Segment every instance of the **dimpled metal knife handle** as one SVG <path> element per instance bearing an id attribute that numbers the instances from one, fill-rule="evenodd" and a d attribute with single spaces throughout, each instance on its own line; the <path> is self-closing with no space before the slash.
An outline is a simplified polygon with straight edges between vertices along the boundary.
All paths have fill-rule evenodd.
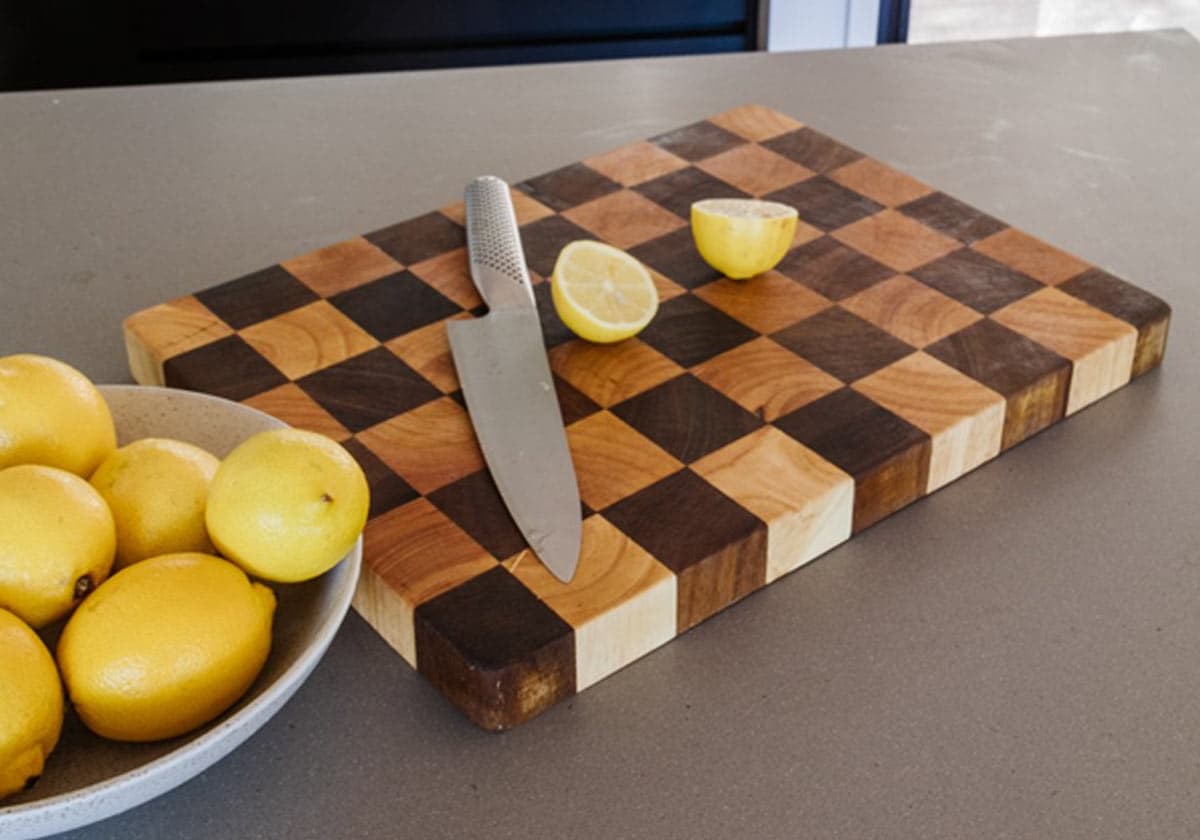
<path id="1" fill-rule="evenodd" d="M 484 301 L 492 311 L 536 308 L 508 186 L 503 180 L 493 176 L 482 176 L 472 181 L 465 190 L 468 253 L 472 277 Z"/>

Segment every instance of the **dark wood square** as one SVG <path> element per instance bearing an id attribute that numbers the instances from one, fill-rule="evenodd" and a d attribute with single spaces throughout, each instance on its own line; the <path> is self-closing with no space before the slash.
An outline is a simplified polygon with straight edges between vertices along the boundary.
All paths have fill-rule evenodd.
<path id="1" fill-rule="evenodd" d="M 510 515 L 489 471 L 485 469 L 474 473 L 435 491 L 428 496 L 429 500 L 496 558 L 502 561 L 527 547 L 526 541 Z"/>
<path id="2" fill-rule="evenodd" d="M 328 299 L 330 303 L 379 341 L 384 342 L 462 311 L 458 305 L 410 272 L 402 271 L 340 293 Z"/>
<path id="3" fill-rule="evenodd" d="M 684 288 L 693 289 L 722 277 L 721 273 L 707 264 L 697 251 L 690 225 L 632 248 L 629 253 L 647 266 L 659 272 Z"/>
<path id="4" fill-rule="evenodd" d="M 365 238 L 406 267 L 432 257 L 466 246 L 465 228 L 438 212 L 433 212 L 366 234 Z"/>
<path id="5" fill-rule="evenodd" d="M 605 509 L 603 514 L 606 519 L 644 548 L 677 575 L 677 629 L 682 632 L 764 584 L 766 571 L 766 524 L 686 468 Z"/>
<path id="6" fill-rule="evenodd" d="M 662 303 L 654 319 L 640 334 L 639 338 L 683 367 L 691 367 L 756 337 L 758 334 L 736 320 L 691 294 L 685 294 Z"/>
<path id="7" fill-rule="evenodd" d="M 910 275 L 931 287 L 985 314 L 995 311 L 1044 287 L 1041 283 L 993 259 L 968 248 L 962 248 L 912 271 Z"/>
<path id="8" fill-rule="evenodd" d="M 969 244 L 1003 230 L 1007 225 L 958 200 L 940 192 L 934 192 L 897 208 L 900 212 L 924 224 L 965 244 Z"/>
<path id="9" fill-rule="evenodd" d="M 575 663 L 574 636 L 571 627 L 504 568 L 497 566 L 418 606 L 414 612 L 417 669 L 477 724 L 491 731 L 519 724 L 541 710 L 575 693 Z"/>
<path id="10" fill-rule="evenodd" d="M 386 348 L 381 347 L 298 379 L 297 383 L 306 393 L 352 432 L 357 432 L 443 396 L 441 392 Z"/>
<path id="11" fill-rule="evenodd" d="M 857 293 L 895 275 L 892 269 L 828 236 L 823 236 L 790 251 L 778 265 L 775 270 L 797 281 L 830 299 L 836 301 Z"/>
<path id="12" fill-rule="evenodd" d="M 762 426 L 761 419 L 690 374 L 677 377 L 614 406 L 610 410 L 628 424 L 684 463 L 690 463 Z"/>
<path id="13" fill-rule="evenodd" d="M 515 185 L 517 189 L 556 211 L 562 211 L 621 189 L 622 185 L 581 163 L 575 163 Z"/>
<path id="14" fill-rule="evenodd" d="M 851 475 L 856 483 L 853 523 L 854 531 L 862 530 L 920 497 L 927 484 L 931 446 L 929 435 L 856 391 L 844 388 L 815 401 L 775 421 L 777 427 Z"/>
<path id="15" fill-rule="evenodd" d="M 564 425 L 567 426 L 600 410 L 600 406 L 589 397 L 561 377 L 554 375 L 553 379 Z"/>
<path id="16" fill-rule="evenodd" d="M 915 348 L 863 319 L 839 307 L 832 307 L 771 335 L 775 341 L 844 382 L 849 383 L 875 372 L 913 352 Z"/>
<path id="17" fill-rule="evenodd" d="M 370 450 L 354 437 L 343 444 L 360 465 L 368 481 L 370 489 L 370 503 L 369 518 L 374 518 L 416 498 L 419 494 Z"/>
<path id="18" fill-rule="evenodd" d="M 691 166 L 668 174 L 636 186 L 634 190 L 659 204 L 683 219 L 689 219 L 691 205 L 696 201 L 712 198 L 749 198 L 749 194 L 695 167 Z"/>
<path id="19" fill-rule="evenodd" d="M 555 215 L 528 224 L 520 228 L 520 236 L 527 265 L 533 271 L 545 278 L 550 278 L 559 253 L 569 242 L 580 239 L 595 239 L 595 236 L 561 216 Z"/>
<path id="20" fill-rule="evenodd" d="M 746 143 L 745 139 L 708 121 L 701 121 L 652 138 L 651 142 L 683 159 L 693 162 L 707 158 Z"/>
<path id="21" fill-rule="evenodd" d="M 196 293 L 195 297 L 216 315 L 234 329 L 240 329 L 319 300 L 319 295 L 280 266 L 276 265 Z"/>
<path id="22" fill-rule="evenodd" d="M 809 127 L 804 127 L 763 142 L 762 145 L 818 173 L 824 173 L 861 159 L 863 154 Z"/>
<path id="23" fill-rule="evenodd" d="M 1059 285 L 1058 289 L 1130 324 L 1139 330 L 1131 372 L 1131 376 L 1137 377 L 1159 364 L 1164 356 L 1171 309 L 1163 300 L 1095 267 Z"/>
<path id="24" fill-rule="evenodd" d="M 925 348 L 925 352 L 1001 394 L 1007 401 L 1002 448 L 1009 448 L 1059 420 L 1064 416 L 1072 367 L 1071 362 L 1038 343 L 986 318 Z"/>
<path id="25" fill-rule="evenodd" d="M 533 287 L 535 301 L 537 308 L 545 345 L 550 349 L 575 338 L 574 334 L 561 321 L 553 304 L 551 284 L 546 281 Z"/>
<path id="26" fill-rule="evenodd" d="M 238 335 L 231 335 L 167 359 L 163 364 L 165 386 L 201 391 L 234 400 L 244 400 L 286 383 L 288 379 Z"/>
<path id="27" fill-rule="evenodd" d="M 824 176 L 817 176 L 764 196 L 765 199 L 791 205 L 797 209 L 800 220 L 826 232 L 842 227 L 872 215 L 884 209 L 882 205 Z"/>

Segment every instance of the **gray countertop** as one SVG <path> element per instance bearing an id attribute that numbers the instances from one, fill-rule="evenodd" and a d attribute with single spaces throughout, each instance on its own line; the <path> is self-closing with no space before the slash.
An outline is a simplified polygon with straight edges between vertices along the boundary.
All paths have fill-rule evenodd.
<path id="1" fill-rule="evenodd" d="M 775 55 L 758 54 L 499 69 L 0 95 L 0 352 L 37 351 L 66 359 L 99 381 L 128 381 L 119 321 L 135 310 L 456 200 L 468 178 L 485 171 L 516 180 L 752 100 L 780 109 L 1158 294 L 1175 307 L 1165 366 L 755 595 L 523 727 L 499 736 L 476 730 L 352 613 L 314 675 L 275 719 L 234 754 L 170 794 L 72 835 L 91 838 L 528 837 L 1185 837 L 1200 827 L 1200 530 L 1198 526 L 1200 246 L 1194 215 L 1200 203 L 1200 43 L 1177 32 Z"/>

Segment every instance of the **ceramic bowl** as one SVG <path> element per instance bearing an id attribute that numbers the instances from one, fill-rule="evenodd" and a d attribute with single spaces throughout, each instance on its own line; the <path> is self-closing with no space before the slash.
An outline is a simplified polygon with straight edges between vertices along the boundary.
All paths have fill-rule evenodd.
<path id="1" fill-rule="evenodd" d="M 361 537 L 351 552 L 325 575 L 303 584 L 271 584 L 278 600 L 271 653 L 261 675 L 241 701 L 211 724 L 180 738 L 149 744 L 127 744 L 108 741 L 91 734 L 69 710 L 60 743 L 51 756 L 42 778 L 28 791 L 0 802 L 0 836 L 9 840 L 39 837 L 76 828 L 122 812 L 168 791 L 202 772 L 241 744 L 273 716 L 304 682 L 328 647 L 349 608 L 361 567 Z M 121 444 L 146 436 L 175 438 L 197 444 L 221 458 L 251 434 L 284 425 L 279 421 L 250 407 L 208 395 L 173 389 L 137 386 L 100 386 L 112 410 Z M 52 647 L 62 623 L 42 633 Z"/>

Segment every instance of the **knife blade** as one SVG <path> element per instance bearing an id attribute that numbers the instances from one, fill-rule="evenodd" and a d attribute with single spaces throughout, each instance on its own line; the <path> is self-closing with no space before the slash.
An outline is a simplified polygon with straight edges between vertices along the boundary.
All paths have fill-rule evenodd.
<path id="1" fill-rule="evenodd" d="M 487 464 L 506 507 L 535 555 L 558 578 L 567 583 L 573 576 L 579 559 L 582 526 L 579 490 L 545 347 L 540 323 L 507 184 L 493 175 L 474 179 L 465 190 L 468 252 L 472 278 L 489 310 L 485 316 L 446 324 L 452 355 L 474 429 Z"/>

